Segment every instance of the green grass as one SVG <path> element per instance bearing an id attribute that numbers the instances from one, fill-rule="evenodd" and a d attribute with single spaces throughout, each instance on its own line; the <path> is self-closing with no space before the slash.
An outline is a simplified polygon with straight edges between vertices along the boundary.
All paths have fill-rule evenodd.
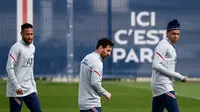
<path id="1" fill-rule="evenodd" d="M 102 100 L 102 106 L 103 112 L 149 112 L 151 111 L 151 107 L 152 95 L 149 83 L 136 83 L 114 82 L 109 82 L 105 81 L 107 82 L 103 82 L 103 86 L 112 93 L 112 98 L 110 101 L 106 101 L 103 97 Z M 77 102 L 78 88 L 78 84 L 76 83 L 55 83 L 49 82 L 37 81 L 37 85 L 39 93 L 39 96 L 43 112 L 79 112 Z M 178 97 L 177 97 L 179 105 L 181 112 L 198 112 L 200 109 L 200 90 L 198 89 L 200 84 L 199 82 L 181 83 L 177 82 L 179 83 L 175 83 L 175 87 L 177 94 L 178 92 Z M 1 80 L 0 81 L 0 112 L 8 112 L 9 110 L 8 99 L 5 94 L 6 92 L 6 82 Z M 25 105 L 23 103 L 23 108 L 22 112 L 29 112 L 29 111 Z"/>

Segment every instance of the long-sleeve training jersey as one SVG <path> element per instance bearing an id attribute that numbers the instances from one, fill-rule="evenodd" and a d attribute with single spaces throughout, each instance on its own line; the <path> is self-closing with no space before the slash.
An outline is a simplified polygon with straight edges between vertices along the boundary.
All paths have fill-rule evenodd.
<path id="1" fill-rule="evenodd" d="M 153 63 L 152 68 L 152 75 L 151 82 L 153 97 L 158 96 L 167 92 L 175 90 L 173 88 L 173 79 L 176 78 L 183 80 L 184 77 L 180 74 L 176 72 L 175 71 L 176 64 L 177 58 L 175 47 L 168 39 L 164 39 L 162 40 L 161 40 L 155 49 L 155 51 Z"/>
<path id="2" fill-rule="evenodd" d="M 81 61 L 80 69 L 79 80 L 79 87 L 78 102 L 80 110 L 85 110 L 90 109 L 94 107 L 101 107 L 101 103 L 100 98 L 101 95 L 108 96 L 109 93 L 102 87 L 101 82 L 102 84 L 102 80 L 103 66 L 102 59 L 98 53 L 94 52 L 89 54 Z"/>
<path id="3" fill-rule="evenodd" d="M 9 52 L 8 57 L 6 69 L 8 74 L 7 87 L 7 96 L 10 97 L 19 97 L 26 96 L 34 92 L 37 92 L 36 87 L 36 85 L 33 74 L 34 58 L 35 48 L 33 44 L 28 45 L 22 40 L 17 42 L 11 47 L 11 48 Z M 20 88 L 22 88 L 23 94 L 24 95 L 17 95 L 16 91 Z"/>

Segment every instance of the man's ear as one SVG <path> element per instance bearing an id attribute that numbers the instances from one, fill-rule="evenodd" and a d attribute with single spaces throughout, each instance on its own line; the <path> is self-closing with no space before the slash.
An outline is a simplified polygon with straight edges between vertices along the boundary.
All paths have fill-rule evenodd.
<path id="1" fill-rule="evenodd" d="M 102 50 L 103 48 L 102 44 L 100 47 L 99 45 L 99 49 Z"/>
<path id="2" fill-rule="evenodd" d="M 167 36 L 169 32 L 167 30 L 166 32 L 166 36 Z"/>

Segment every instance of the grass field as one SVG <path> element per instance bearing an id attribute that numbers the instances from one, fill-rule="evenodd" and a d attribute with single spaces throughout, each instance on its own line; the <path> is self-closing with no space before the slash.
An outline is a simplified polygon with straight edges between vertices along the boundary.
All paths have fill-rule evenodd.
<path id="1" fill-rule="evenodd" d="M 102 85 L 112 93 L 112 98 L 110 102 L 106 101 L 103 97 L 102 102 L 103 112 L 151 112 L 151 104 L 152 96 L 150 87 L 150 83 L 136 83 L 134 82 L 130 83 L 113 81 L 113 82 L 108 81 L 104 81 Z M 37 81 L 37 85 L 39 93 L 39 97 L 40 99 L 43 112 L 79 112 L 78 106 L 77 103 L 78 83 L 55 83 L 49 82 Z M 175 84 L 175 88 L 178 96 L 177 97 L 179 105 L 181 112 L 199 112 L 200 110 L 200 90 L 199 88 L 200 82 L 192 82 L 186 83 L 176 82 Z M 8 98 L 6 96 L 5 98 L 6 82 L 1 80 L 0 80 L 0 112 L 9 112 Z M 29 112 L 26 106 L 24 104 L 22 112 Z"/>

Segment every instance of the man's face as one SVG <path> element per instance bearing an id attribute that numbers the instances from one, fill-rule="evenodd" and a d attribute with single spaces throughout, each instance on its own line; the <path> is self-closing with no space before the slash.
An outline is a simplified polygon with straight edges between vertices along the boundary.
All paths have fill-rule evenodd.
<path id="1" fill-rule="evenodd" d="M 107 45 L 104 49 L 101 45 L 100 48 L 101 52 L 100 55 L 103 59 L 111 55 L 112 49 L 113 48 L 109 45 Z"/>
<path id="2" fill-rule="evenodd" d="M 172 31 L 168 31 L 167 34 L 168 39 L 174 44 L 179 40 L 180 36 L 180 30 L 170 30 Z"/>
<path id="3" fill-rule="evenodd" d="M 25 28 L 21 33 L 22 38 L 27 44 L 31 44 L 33 40 L 34 36 L 33 28 Z"/>

